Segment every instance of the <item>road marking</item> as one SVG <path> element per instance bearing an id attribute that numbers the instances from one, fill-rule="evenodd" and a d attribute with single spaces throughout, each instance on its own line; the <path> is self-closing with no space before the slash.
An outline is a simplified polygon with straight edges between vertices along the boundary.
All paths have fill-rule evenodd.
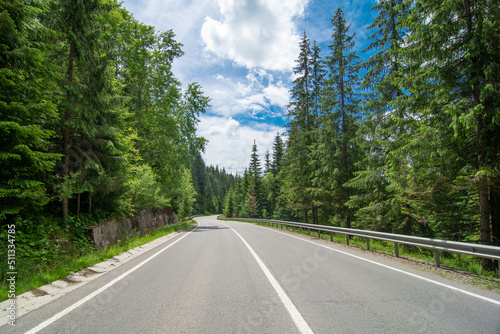
<path id="1" fill-rule="evenodd" d="M 230 226 L 223 223 L 222 224 L 230 228 L 242 241 L 248 249 L 255 259 L 275 290 L 291 317 L 299 331 L 304 334 L 309 333 L 313 334 L 312 330 L 302 316 L 281 286 L 260 258 L 243 237 L 235 230 Z"/>
<path id="2" fill-rule="evenodd" d="M 145 260 L 121 275 L 87 296 L 46 320 L 30 330 L 24 334 L 34 334 L 45 328 L 77 308 L 98 295 L 112 286 L 153 259 L 169 248 L 173 246 L 199 227 L 199 224 L 197 227 L 178 239 L 174 242 L 162 249 Z"/>
<path id="3" fill-rule="evenodd" d="M 415 274 L 399 269 L 368 259 L 355 255 L 323 245 L 302 238 L 278 231 L 272 229 L 268 229 L 271 231 L 306 242 L 310 243 L 314 245 L 318 246 L 349 256 L 392 270 L 416 278 L 450 289 L 485 301 L 498 305 L 500 305 L 500 301 L 490 298 L 459 288 L 443 283 Z"/>

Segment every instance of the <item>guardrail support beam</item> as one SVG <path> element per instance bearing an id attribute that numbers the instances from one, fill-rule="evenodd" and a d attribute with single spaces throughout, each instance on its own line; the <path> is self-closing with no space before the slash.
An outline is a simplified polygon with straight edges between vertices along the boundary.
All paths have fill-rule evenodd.
<path id="1" fill-rule="evenodd" d="M 346 245 L 349 245 L 349 241 L 350 237 L 347 233 L 346 235 Z"/>
<path id="2" fill-rule="evenodd" d="M 359 230 L 329 226 L 323 226 L 292 222 L 280 222 L 271 220 L 257 219 L 236 218 L 236 220 L 259 222 L 270 222 L 273 227 L 284 229 L 286 225 L 288 230 L 292 227 L 293 232 L 296 226 L 303 233 L 305 228 L 310 236 L 312 231 L 318 231 L 318 235 L 321 239 L 321 230 L 330 233 L 330 240 L 333 241 L 333 233 L 339 233 L 345 235 L 346 239 L 346 244 L 349 245 L 351 235 L 361 237 L 367 238 L 367 249 L 370 247 L 368 239 L 382 240 L 394 243 L 394 253 L 396 257 L 400 257 L 399 250 L 399 244 L 421 247 L 434 250 L 436 267 L 440 267 L 440 251 L 450 252 L 487 258 L 495 260 L 500 260 L 500 247 L 496 246 L 467 243 L 402 235 L 372 231 Z M 221 220 L 232 220 L 229 218 L 224 218 L 220 217 Z M 500 263 L 499 265 L 499 275 L 500 273 Z"/>
<path id="3" fill-rule="evenodd" d="M 368 238 L 366 239 L 367 243 L 367 250 L 370 251 L 370 239 Z"/>
<path id="4" fill-rule="evenodd" d="M 435 264 L 438 269 L 440 266 L 440 255 L 439 250 L 434 250 L 435 256 Z"/>

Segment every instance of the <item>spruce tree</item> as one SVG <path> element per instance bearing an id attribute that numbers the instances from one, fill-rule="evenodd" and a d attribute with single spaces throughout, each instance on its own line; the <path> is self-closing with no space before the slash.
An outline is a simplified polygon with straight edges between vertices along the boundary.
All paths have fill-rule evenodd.
<path id="1" fill-rule="evenodd" d="M 360 125 L 358 132 L 358 141 L 362 146 L 365 153 L 364 159 L 358 163 L 356 175 L 347 185 L 353 189 L 358 190 L 357 194 L 352 196 L 348 204 L 354 209 L 360 209 L 357 213 L 360 223 L 370 229 L 392 232 L 404 232 L 400 228 L 401 220 L 405 220 L 408 225 L 410 220 L 401 214 L 402 203 L 398 203 L 394 195 L 394 191 L 388 191 L 391 180 L 388 176 L 386 159 L 389 151 L 397 150 L 399 143 L 397 134 L 404 134 L 404 116 L 395 105 L 394 101 L 403 94 L 399 84 L 402 74 L 402 66 L 401 45 L 405 36 L 406 29 L 403 24 L 409 15 L 408 3 L 403 0 L 381 0 L 371 9 L 378 11 L 378 15 L 368 28 L 375 31 L 368 37 L 372 42 L 363 52 L 372 51 L 376 52 L 362 65 L 368 70 L 364 76 L 363 88 L 370 92 L 366 103 L 367 117 Z M 404 174 L 400 174 L 400 178 L 405 178 Z M 405 232 L 412 229 L 407 226 Z"/>
<path id="2" fill-rule="evenodd" d="M 310 208 L 313 215 L 313 222 L 316 222 L 314 214 L 315 210 L 315 206 L 311 190 L 314 167 L 310 164 L 311 152 L 312 148 L 317 144 L 314 141 L 314 131 L 317 125 L 315 114 L 313 93 L 314 95 L 313 74 L 310 42 L 305 31 L 303 37 L 299 45 L 300 51 L 294 70 L 295 78 L 291 91 L 291 101 L 288 107 L 288 116 L 290 120 L 288 124 L 288 141 L 285 161 L 286 167 L 286 176 L 287 181 L 285 190 L 288 201 L 292 202 L 297 211 L 302 211 L 304 216 L 304 221 L 309 223 L 309 213 Z"/>
<path id="3" fill-rule="evenodd" d="M 333 41 L 329 46 L 330 52 L 325 61 L 328 71 L 323 92 L 321 136 L 321 143 L 318 147 L 319 152 L 316 156 L 322 159 L 323 173 L 319 178 L 323 185 L 324 193 L 330 193 L 330 200 L 334 205 L 335 215 L 344 222 L 346 227 L 351 227 L 352 211 L 345 205 L 351 195 L 351 190 L 345 185 L 352 177 L 354 173 L 354 165 L 360 158 L 360 150 L 356 142 L 357 123 L 360 119 L 361 107 L 360 81 L 359 77 L 360 63 L 359 57 L 354 50 L 356 34 L 349 35 L 350 26 L 346 21 L 343 10 L 339 7 L 332 19 L 333 31 L 332 35 Z"/>
<path id="4" fill-rule="evenodd" d="M 56 5 L 60 8 L 53 11 L 57 13 L 57 25 L 68 45 L 67 56 L 65 60 L 66 74 L 65 80 L 61 85 L 65 92 L 64 111 L 62 116 L 64 132 L 63 137 L 63 168 L 62 213 L 64 218 L 69 215 L 68 200 L 72 192 L 69 186 L 70 166 L 74 160 L 82 161 L 77 152 L 72 151 L 73 140 L 75 135 L 82 134 L 92 138 L 96 132 L 96 123 L 100 110 L 100 100 L 105 89 L 104 81 L 106 74 L 105 69 L 107 65 L 106 61 L 103 57 L 103 51 L 100 38 L 103 28 L 101 18 L 103 14 L 111 9 L 112 5 L 105 5 L 99 0 L 60 0 Z"/>
<path id="5" fill-rule="evenodd" d="M 273 144 L 273 150 L 271 167 L 271 171 L 275 176 L 280 173 L 283 162 L 284 152 L 284 144 L 282 139 L 279 133 L 276 134 Z"/>
<path id="6" fill-rule="evenodd" d="M 56 116 L 56 99 L 59 94 L 56 70 L 50 58 L 50 37 L 55 33 L 41 24 L 41 16 L 46 9 L 44 2 L 8 1 L 0 0 L 0 148 L 0 220 L 7 214 L 27 214 L 36 212 L 50 201 L 46 183 L 46 176 L 52 172 L 56 161 L 60 159 L 60 155 L 51 153 L 54 149 L 52 143 L 55 134 L 51 129 L 51 124 Z"/>
<path id="7" fill-rule="evenodd" d="M 262 211 L 265 207 L 265 201 L 266 197 L 263 186 L 262 181 L 262 177 L 261 175 L 262 171 L 260 159 L 258 155 L 258 150 L 257 145 L 255 139 L 252 147 L 252 151 L 248 170 L 250 181 L 248 190 L 247 207 L 247 211 L 250 216 L 254 218 L 261 215 Z"/>

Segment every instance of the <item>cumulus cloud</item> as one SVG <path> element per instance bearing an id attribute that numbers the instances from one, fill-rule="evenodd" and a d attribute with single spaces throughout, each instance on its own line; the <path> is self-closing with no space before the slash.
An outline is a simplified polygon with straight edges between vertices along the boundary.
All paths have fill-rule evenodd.
<path id="1" fill-rule="evenodd" d="M 204 137 L 209 140 L 203 157 L 206 165 L 217 165 L 221 167 L 225 167 L 227 171 L 234 174 L 238 173 L 242 174 L 245 169 L 249 166 L 252 145 L 255 138 L 262 164 L 264 163 L 265 154 L 268 149 L 271 153 L 273 142 L 277 132 L 282 132 L 283 128 L 277 126 L 262 124 L 258 126 L 244 126 L 234 119 L 214 116 L 202 116 L 198 127 L 197 134 Z"/>
<path id="2" fill-rule="evenodd" d="M 288 71 L 292 69 L 298 53 L 298 44 L 300 37 L 295 28 L 294 19 L 302 16 L 309 0 L 218 0 L 220 15 L 220 19 L 215 19 L 209 16 L 206 17 L 201 32 L 201 36 L 207 50 L 220 57 L 232 60 L 237 64 L 249 68 L 261 67 L 265 69 L 283 71 Z"/>

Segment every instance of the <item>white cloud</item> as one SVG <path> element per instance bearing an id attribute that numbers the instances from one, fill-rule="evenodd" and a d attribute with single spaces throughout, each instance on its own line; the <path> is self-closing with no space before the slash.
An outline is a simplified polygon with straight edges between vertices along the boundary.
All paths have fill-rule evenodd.
<path id="1" fill-rule="evenodd" d="M 240 78 L 227 78 L 219 74 L 213 76 L 216 80 L 211 82 L 206 93 L 211 97 L 212 112 L 218 115 L 229 117 L 245 114 L 254 116 L 259 113 L 262 116 L 281 116 L 272 114 L 271 106 L 278 107 L 284 110 L 290 101 L 289 90 L 281 80 L 277 80 L 274 76 L 261 69 L 250 70 L 246 77 Z"/>
<path id="2" fill-rule="evenodd" d="M 278 83 L 278 85 L 270 85 L 267 87 L 263 89 L 263 92 L 266 97 L 269 101 L 271 105 L 276 105 L 284 108 L 289 102 L 290 97 L 289 90 L 289 89 L 283 86 L 282 83 Z"/>
<path id="3" fill-rule="evenodd" d="M 284 71 L 288 71 L 292 69 L 298 53 L 298 43 L 300 38 L 296 31 L 294 19 L 302 16 L 309 0 L 218 0 L 221 19 L 217 20 L 209 16 L 206 17 L 201 32 L 201 36 L 207 50 L 222 58 L 230 59 L 239 65 L 249 68 L 261 67 L 265 69 Z"/>
<path id="4" fill-rule="evenodd" d="M 272 145 L 277 132 L 282 132 L 284 128 L 266 124 L 260 124 L 257 126 L 244 126 L 232 118 L 217 117 L 211 116 L 201 116 L 197 134 L 204 137 L 209 140 L 203 159 L 207 165 L 217 165 L 226 169 L 230 173 L 242 173 L 249 165 L 252 146 L 254 138 L 258 148 L 262 166 L 263 166 L 266 151 L 272 152 Z"/>

